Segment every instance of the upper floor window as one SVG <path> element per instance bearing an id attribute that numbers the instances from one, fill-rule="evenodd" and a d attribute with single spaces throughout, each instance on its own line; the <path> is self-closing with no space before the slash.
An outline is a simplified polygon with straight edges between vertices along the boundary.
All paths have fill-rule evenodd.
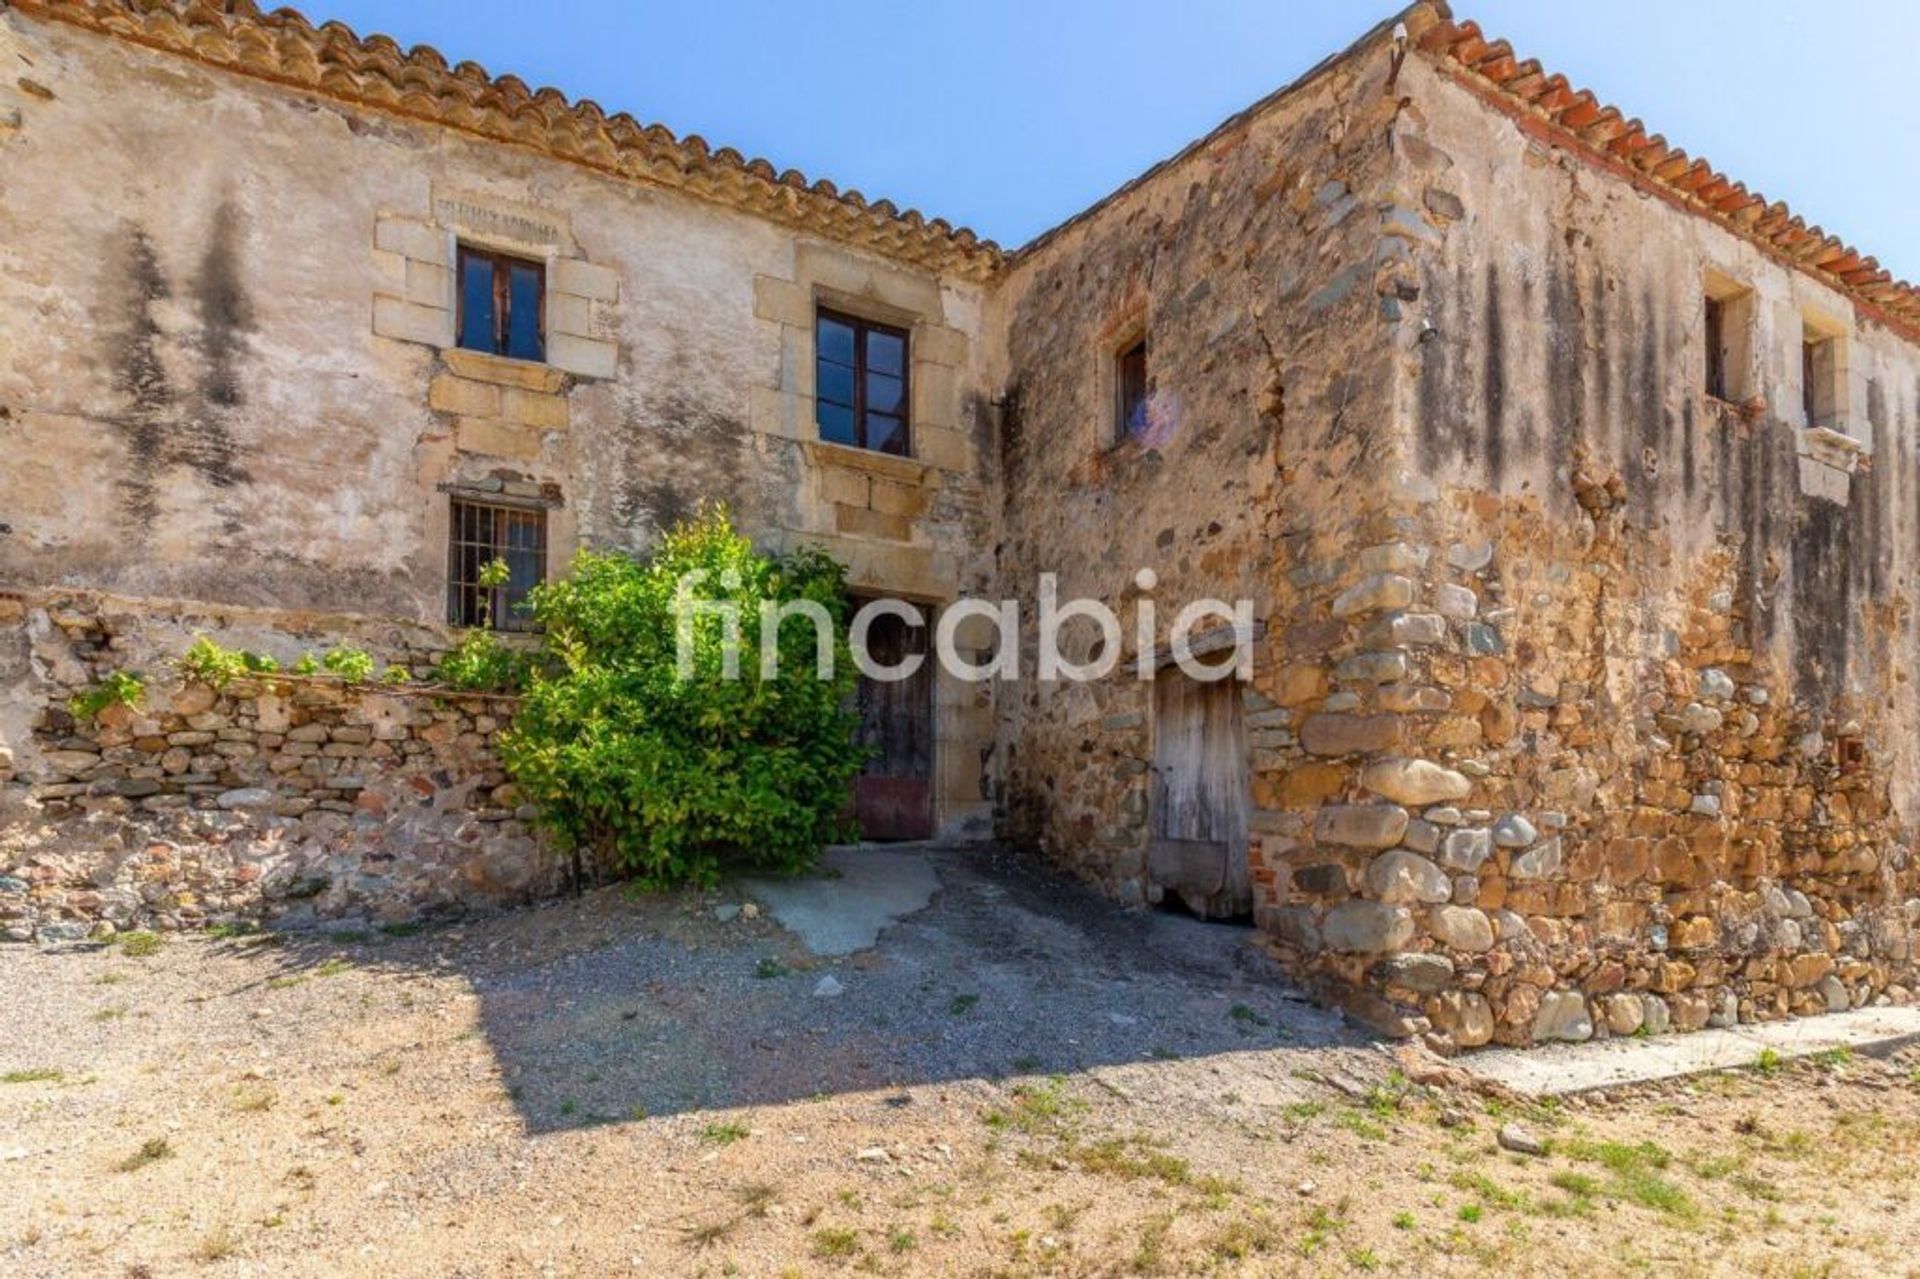
<path id="1" fill-rule="evenodd" d="M 1829 331 L 1815 321 L 1803 317 L 1802 349 L 1802 405 L 1806 425 L 1845 430 L 1845 338 L 1839 334 Z"/>
<path id="2" fill-rule="evenodd" d="M 1711 270 L 1707 274 L 1704 301 L 1704 389 L 1708 395 L 1725 402 L 1746 402 L 1754 393 L 1754 337 L 1755 311 L 1753 291 L 1729 278 Z"/>
<path id="3" fill-rule="evenodd" d="M 536 625 L 521 607 L 532 590 L 546 579 L 547 543 L 547 510 L 456 498 L 451 501 L 448 604 L 448 619 L 453 625 L 511 631 L 533 630 Z M 490 567 L 497 562 L 505 565 L 505 571 Z"/>
<path id="4" fill-rule="evenodd" d="M 544 360 L 544 323 L 545 267 L 541 262 L 463 245 L 458 249 L 457 342 L 459 347 L 522 360 Z"/>
<path id="5" fill-rule="evenodd" d="M 816 315 L 816 417 L 821 440 L 905 457 L 910 453 L 908 362 L 909 333 L 902 329 L 823 309 Z"/>
<path id="6" fill-rule="evenodd" d="M 1147 338 L 1143 335 L 1121 349 L 1115 356 L 1114 375 L 1115 397 L 1115 440 L 1120 441 L 1141 437 L 1148 425 L 1148 409 Z"/>

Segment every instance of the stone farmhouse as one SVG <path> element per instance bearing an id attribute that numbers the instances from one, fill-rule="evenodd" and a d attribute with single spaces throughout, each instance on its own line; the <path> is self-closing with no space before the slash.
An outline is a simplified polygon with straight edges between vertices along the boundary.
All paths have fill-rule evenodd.
<path id="1" fill-rule="evenodd" d="M 1912 985 L 1920 782 L 1920 289 L 1427 0 L 1037 240 L 1011 253 L 951 224 L 436 54 L 236 0 L 10 0 L 0 16 L 0 927 L 14 941 L 225 918 L 393 920 L 531 898 L 558 882 L 488 747 L 511 701 L 281 675 L 210 687 L 153 678 L 143 704 L 76 717 L 70 699 L 121 669 L 159 671 L 200 632 L 283 659 L 347 639 L 422 674 L 476 613 L 478 565 L 508 560 L 492 623 L 581 546 L 636 549 L 712 497 L 767 546 L 821 545 L 847 564 L 857 590 L 941 608 L 962 597 L 1018 598 L 1031 620 L 1040 573 L 1121 615 L 1128 660 L 1107 680 L 1073 683 L 1023 677 L 972 683 L 942 673 L 871 699 L 877 759 L 857 796 L 870 836 L 1003 837 L 1069 867 L 1119 901 L 1252 919 L 1300 980 L 1379 1028 L 1447 1048 L 1701 1027 L 1907 999 Z M 1251 678 L 1136 677 L 1138 610 L 1208 596 L 1256 604 Z M 986 659 L 993 631 L 967 627 L 962 642 Z"/>

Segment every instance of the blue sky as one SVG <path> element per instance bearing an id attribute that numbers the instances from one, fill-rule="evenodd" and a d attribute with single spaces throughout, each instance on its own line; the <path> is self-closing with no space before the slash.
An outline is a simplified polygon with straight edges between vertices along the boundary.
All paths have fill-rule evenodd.
<path id="1" fill-rule="evenodd" d="M 310 0 L 305 12 L 418 43 L 633 115 L 941 216 L 1014 247 L 1073 213 L 1353 39 L 1397 5 L 1279 0 L 978 0 L 974 3 L 593 0 L 540 4 L 510 0 Z M 1912 52 L 1920 48 L 1920 5 L 1903 0 L 1612 0 L 1583 6 L 1544 0 L 1465 0 L 1454 9 L 1699 156 L 1863 248 L 1904 278 L 1920 281 L 1920 152 L 1911 125 Z"/>

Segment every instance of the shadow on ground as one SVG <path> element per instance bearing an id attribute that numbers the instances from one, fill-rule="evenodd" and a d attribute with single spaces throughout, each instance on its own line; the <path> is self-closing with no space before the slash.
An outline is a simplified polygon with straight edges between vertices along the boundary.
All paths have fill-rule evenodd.
<path id="1" fill-rule="evenodd" d="M 833 1094 L 1273 1049 L 1364 1043 L 1334 1015 L 1309 1004 L 1253 944 L 1251 930 L 1158 912 L 1124 911 L 1026 856 L 996 847 L 903 852 L 934 878 L 931 902 L 883 930 L 873 947 L 845 956 L 816 956 L 745 891 L 635 895 L 611 889 L 515 914 L 397 937 L 375 933 L 285 934 L 271 950 L 278 982 L 342 961 L 368 970 L 422 968 L 463 977 L 479 997 L 483 1033 L 529 1130 L 539 1132 L 683 1112 L 771 1105 Z"/>

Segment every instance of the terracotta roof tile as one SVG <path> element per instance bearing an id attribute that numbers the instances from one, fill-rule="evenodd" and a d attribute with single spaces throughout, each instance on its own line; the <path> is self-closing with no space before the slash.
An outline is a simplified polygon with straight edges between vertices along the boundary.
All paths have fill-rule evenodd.
<path id="1" fill-rule="evenodd" d="M 263 14 L 251 0 L 15 0 L 15 9 L 197 60 L 226 70 L 509 143 L 529 146 L 590 168 L 674 188 L 795 227 L 838 238 L 915 265 L 979 280 L 992 276 L 1004 260 L 1000 247 L 965 228 L 819 181 L 724 147 L 715 151 L 698 134 L 679 138 L 658 124 L 643 125 L 625 113 L 609 114 L 591 99 L 572 102 L 557 88 L 532 89 L 512 74 L 493 77 L 471 60 L 450 68 L 444 56 L 427 45 L 405 50 L 384 34 L 361 37 L 338 20 L 316 26 L 291 8 Z"/>
<path id="2" fill-rule="evenodd" d="M 1505 40 L 1488 41 L 1476 22 L 1455 20 L 1442 0 L 1427 0 L 1422 6 L 1433 19 L 1419 34 L 1415 43 L 1446 71 L 1496 107 L 1530 125 L 1533 133 L 1637 182 L 1674 203 L 1713 220 L 1777 258 L 1850 295 L 1863 311 L 1914 340 L 1920 340 L 1920 288 L 1895 278 L 1877 263 L 1816 227 L 1810 229 L 1782 203 L 1769 200 L 1715 169 L 1710 163 L 1678 149 L 1586 91 L 1574 89 L 1562 76 L 1544 74 L 1536 61 L 1516 62 Z"/>

